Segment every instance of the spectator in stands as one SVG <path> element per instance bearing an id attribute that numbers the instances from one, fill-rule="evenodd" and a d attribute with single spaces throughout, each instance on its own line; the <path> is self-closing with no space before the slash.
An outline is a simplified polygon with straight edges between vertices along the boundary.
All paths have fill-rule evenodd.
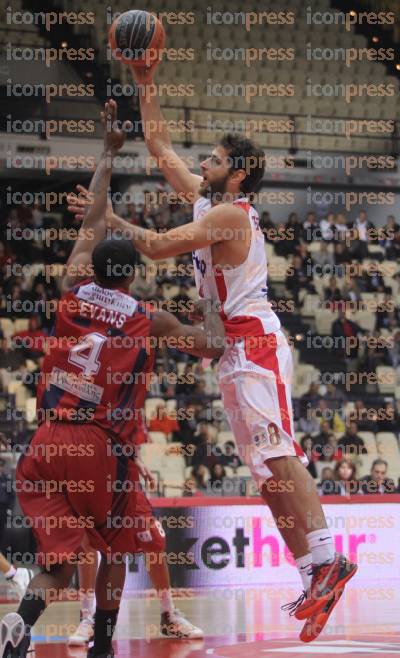
<path id="1" fill-rule="evenodd" d="M 211 489 L 211 493 L 220 493 L 223 487 L 224 481 L 226 477 L 226 472 L 224 467 L 219 463 L 214 463 L 210 471 L 210 478 L 208 482 L 208 489 Z"/>
<path id="2" fill-rule="evenodd" d="M 276 225 L 272 222 L 269 211 L 264 210 L 260 216 L 259 225 L 264 234 L 265 241 L 271 241 L 271 237 L 276 231 Z"/>
<path id="3" fill-rule="evenodd" d="M 386 238 L 379 243 L 385 250 L 385 258 L 389 260 L 395 260 L 400 258 L 400 227 L 393 215 L 389 215 L 387 218 L 387 222 L 383 229 Z"/>
<path id="4" fill-rule="evenodd" d="M 375 341 L 371 340 L 368 341 L 364 354 L 360 363 L 360 369 L 371 372 L 375 371 L 376 367 L 382 365 L 390 365 L 388 349 L 383 341 L 379 331 L 374 331 L 371 338 L 375 338 Z"/>
<path id="5" fill-rule="evenodd" d="M 315 252 L 312 257 L 313 261 L 316 265 L 320 266 L 318 273 L 324 274 L 324 273 L 328 274 L 332 273 L 335 263 L 334 254 L 328 250 L 328 244 L 325 242 L 321 242 L 319 251 Z M 321 272 L 321 268 L 323 268 Z"/>
<path id="6" fill-rule="evenodd" d="M 304 242 L 309 243 L 319 240 L 321 236 L 319 226 L 315 212 L 309 211 L 307 215 L 303 225 L 303 229 L 302 233 L 301 238 Z"/>
<path id="7" fill-rule="evenodd" d="M 321 454 L 322 449 L 328 442 L 329 437 L 332 433 L 332 428 L 330 422 L 327 420 L 323 420 L 320 424 L 320 432 L 314 438 L 314 449 L 318 455 Z"/>
<path id="8" fill-rule="evenodd" d="M 346 276 L 344 285 L 342 291 L 342 298 L 346 301 L 353 303 L 355 307 L 357 303 L 361 302 L 361 293 L 357 281 L 355 277 Z"/>
<path id="9" fill-rule="evenodd" d="M 320 227 L 322 240 L 326 242 L 330 242 L 334 239 L 335 231 L 335 217 L 334 213 L 330 212 L 320 222 Z"/>
<path id="10" fill-rule="evenodd" d="M 356 400 L 354 404 L 354 411 L 349 412 L 348 419 L 353 420 L 357 423 L 358 429 L 360 431 L 364 431 L 377 432 L 377 426 L 376 422 L 378 416 L 376 410 L 373 408 L 367 409 L 363 400 Z"/>
<path id="11" fill-rule="evenodd" d="M 312 437 L 308 433 L 302 437 L 300 441 L 300 445 L 307 457 L 308 461 L 307 469 L 313 478 L 317 478 L 317 473 L 315 463 L 316 459 L 314 449 L 313 451 L 314 446 L 314 442 Z"/>
<path id="12" fill-rule="evenodd" d="M 389 364 L 394 368 L 398 368 L 400 365 L 400 331 L 396 331 L 392 338 L 392 343 L 391 347 L 388 347 L 387 352 Z"/>
<path id="13" fill-rule="evenodd" d="M 321 483 L 321 493 L 324 495 L 337 495 L 346 496 L 353 495 L 359 492 L 359 483 L 356 477 L 356 465 L 348 459 L 343 459 L 335 465 L 334 472 L 334 480 L 329 482 Z"/>
<path id="14" fill-rule="evenodd" d="M 349 229 L 347 223 L 346 216 L 342 213 L 338 213 L 336 216 L 334 226 L 334 232 L 335 240 L 340 244 L 344 244 L 349 234 Z"/>
<path id="15" fill-rule="evenodd" d="M 197 444 L 197 439 L 196 432 L 198 424 L 196 416 L 196 407 L 190 401 L 184 406 L 179 408 L 181 413 L 178 416 L 177 422 L 178 422 L 179 429 L 173 433 L 173 440 L 181 443 L 185 446 Z"/>
<path id="16" fill-rule="evenodd" d="M 386 292 L 383 299 L 376 312 L 376 329 L 388 329 L 389 331 L 393 331 L 397 330 L 400 324 L 400 310 L 396 306 L 393 299 L 393 294 Z"/>
<path id="17" fill-rule="evenodd" d="M 162 432 L 166 434 L 168 439 L 170 439 L 170 435 L 174 432 L 178 431 L 179 427 L 178 423 L 176 419 L 176 414 L 172 415 L 168 414 L 166 404 L 164 402 L 157 404 L 155 417 L 150 420 L 148 426 L 149 431 L 158 432 Z"/>
<path id="18" fill-rule="evenodd" d="M 324 291 L 324 298 L 327 303 L 326 306 L 334 312 L 338 307 L 338 303 L 342 302 L 343 296 L 340 289 L 337 284 L 337 280 L 335 276 L 331 276 L 329 280 L 329 285 Z"/>
<path id="19" fill-rule="evenodd" d="M 367 218 L 367 214 L 365 210 L 360 210 L 359 214 L 352 226 L 352 245 L 350 250 L 353 258 L 361 262 L 366 258 L 368 258 L 368 244 L 370 240 L 371 231 L 374 227 L 372 223 Z"/>
<path id="20" fill-rule="evenodd" d="M 197 487 L 197 486 L 196 482 L 194 478 L 189 476 L 190 477 L 186 478 L 183 485 L 182 494 L 183 497 L 189 497 L 197 495 L 202 495 L 202 493 Z"/>
<path id="21" fill-rule="evenodd" d="M 376 425 L 377 427 L 376 432 L 393 432 L 397 434 L 400 432 L 400 415 L 394 405 L 392 401 L 386 402 L 383 408 L 378 409 L 378 416 Z"/>
<path id="22" fill-rule="evenodd" d="M 236 446 L 234 442 L 230 440 L 224 443 L 223 449 L 223 453 L 221 457 L 221 465 L 229 467 L 236 471 L 242 464 L 242 462 L 237 452 Z"/>
<path id="23" fill-rule="evenodd" d="M 149 394 L 154 397 L 163 397 L 161 396 L 172 397 L 174 394 L 174 388 L 171 377 L 170 378 L 171 373 L 167 373 L 163 363 L 157 363 L 155 369 L 154 373 L 151 378 L 149 388 Z"/>
<path id="24" fill-rule="evenodd" d="M 359 346 L 358 341 L 354 341 L 354 338 L 358 338 L 360 334 L 364 333 L 363 329 L 358 324 L 353 321 L 348 319 L 344 310 L 339 310 L 339 317 L 333 322 L 331 332 L 333 337 L 340 340 L 336 341 L 337 346 L 333 348 L 338 357 L 345 359 L 351 368 L 351 362 L 357 360 Z M 352 338 L 351 342 L 347 341 L 348 338 Z M 349 349 L 346 349 L 348 345 Z"/>
<path id="25" fill-rule="evenodd" d="M 4 369 L 8 372 L 13 372 L 22 371 L 25 361 L 22 350 L 15 350 L 11 348 L 10 341 L 2 335 L 1 341 L 0 358 L 0 369 Z"/>
<path id="26" fill-rule="evenodd" d="M 381 273 L 382 267 L 378 262 L 372 262 L 364 267 L 363 268 L 363 273 L 359 280 L 359 285 L 360 289 L 364 292 L 375 293 L 382 293 L 386 292 L 386 288 L 383 277 Z"/>
<path id="27" fill-rule="evenodd" d="M 315 295 L 315 289 L 312 280 L 312 269 L 304 264 L 303 259 L 300 255 L 296 254 L 292 258 L 292 262 L 287 272 L 285 283 L 286 288 L 291 294 L 297 306 L 300 306 L 299 295 L 300 290 L 305 290 Z"/>
<path id="28" fill-rule="evenodd" d="M 338 276 L 344 276 L 346 270 L 346 266 L 351 260 L 351 255 L 345 243 L 336 243 L 334 246 L 334 255 L 336 270 Z"/>
<path id="29" fill-rule="evenodd" d="M 292 255 L 296 248 L 299 246 L 303 230 L 298 217 L 297 213 L 290 213 L 286 224 L 274 228 L 278 236 L 274 242 L 275 253 L 279 256 L 287 258 L 288 256 Z M 279 236 L 285 236 L 284 240 Z"/>
<path id="30" fill-rule="evenodd" d="M 344 406 L 347 402 L 347 396 L 344 391 L 340 389 L 333 383 L 328 383 L 326 386 L 326 392 L 324 398 L 329 408 L 336 411 L 342 411 Z"/>
<path id="31" fill-rule="evenodd" d="M 334 433 L 330 433 L 326 442 L 325 445 L 318 449 L 318 452 L 316 446 L 315 453 L 319 455 L 319 461 L 328 462 L 339 461 L 342 459 L 343 455 L 341 448 L 338 445 L 338 440 Z"/>
<path id="32" fill-rule="evenodd" d="M 196 388 L 196 380 L 193 368 L 193 362 L 188 362 L 185 367 L 183 373 L 178 378 L 178 383 L 176 384 L 175 391 L 178 406 L 182 406 L 184 403 L 186 398 L 190 396 L 192 398 L 194 392 Z"/>
<path id="33" fill-rule="evenodd" d="M 198 439 L 195 452 L 192 459 L 192 464 L 195 465 L 201 464 L 205 465 L 210 472 L 215 463 L 220 462 L 222 452 L 220 448 L 216 443 L 216 438 L 213 434 L 209 424 L 205 423 L 201 423 L 199 427 Z"/>
<path id="34" fill-rule="evenodd" d="M 363 439 L 358 435 L 358 427 L 357 422 L 353 421 L 349 421 L 346 433 L 341 437 L 338 443 L 338 447 L 342 449 L 342 450 L 345 455 L 354 455 L 367 454 L 367 450 L 364 443 Z"/>
<path id="35" fill-rule="evenodd" d="M 209 472 L 204 464 L 197 464 L 192 467 L 191 476 L 194 480 L 196 487 L 199 492 L 207 490 L 207 484 Z"/>
<path id="36" fill-rule="evenodd" d="M 373 461 L 370 474 L 362 477 L 360 481 L 361 487 L 361 492 L 364 494 L 388 494 L 396 492 L 395 482 L 393 480 L 386 477 L 387 473 L 388 463 L 382 459 L 377 459 Z"/>
<path id="37" fill-rule="evenodd" d="M 334 470 L 330 467 L 324 467 L 321 472 L 321 478 L 318 487 L 319 494 L 321 495 L 327 490 L 334 490 L 335 485 L 334 474 Z"/>

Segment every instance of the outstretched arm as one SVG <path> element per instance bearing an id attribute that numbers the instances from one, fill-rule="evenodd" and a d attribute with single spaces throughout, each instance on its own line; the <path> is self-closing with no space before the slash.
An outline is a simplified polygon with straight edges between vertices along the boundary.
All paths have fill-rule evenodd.
<path id="1" fill-rule="evenodd" d="M 169 346 L 196 356 L 208 358 L 219 358 L 224 352 L 225 335 L 224 326 L 219 313 L 211 300 L 200 300 L 196 306 L 197 317 L 202 317 L 204 324 L 204 328 L 197 326 L 185 325 L 178 321 L 175 316 L 168 312 L 164 311 L 158 311 L 154 313 L 151 330 L 151 334 L 159 339 L 159 346 Z"/>
<path id="2" fill-rule="evenodd" d="M 163 259 L 185 253 L 220 242 L 237 239 L 243 240 L 246 233 L 251 231 L 247 215 L 244 210 L 231 204 L 221 204 L 212 208 L 198 221 L 175 228 L 163 233 L 159 233 L 132 225 L 113 213 L 111 225 L 123 237 L 132 240 L 135 248 L 153 260 Z"/>
<path id="3" fill-rule="evenodd" d="M 191 173 L 185 162 L 181 159 L 173 149 L 165 118 L 162 114 L 157 93 L 157 86 L 154 81 L 153 75 L 157 64 L 147 69 L 142 69 L 130 67 L 134 81 L 138 87 L 139 93 L 141 116 L 146 145 L 150 153 L 156 160 L 157 165 L 169 183 L 176 192 L 182 194 L 188 202 L 193 203 L 199 195 L 198 190 L 202 177 Z"/>
<path id="4" fill-rule="evenodd" d="M 117 103 L 111 99 L 105 106 L 101 116 L 104 133 L 104 148 L 87 192 L 88 200 L 83 213 L 83 221 L 72 251 L 67 263 L 67 270 L 62 282 L 62 288 L 64 292 L 74 286 L 80 280 L 92 275 L 91 264 L 91 259 L 94 248 L 106 235 L 106 217 L 109 207 L 108 192 L 111 178 L 113 158 L 124 142 L 129 125 L 125 125 L 123 130 L 115 129 L 117 113 Z M 69 210 L 77 198 L 71 194 L 68 198 Z M 86 190 L 80 186 L 77 186 L 79 191 Z"/>

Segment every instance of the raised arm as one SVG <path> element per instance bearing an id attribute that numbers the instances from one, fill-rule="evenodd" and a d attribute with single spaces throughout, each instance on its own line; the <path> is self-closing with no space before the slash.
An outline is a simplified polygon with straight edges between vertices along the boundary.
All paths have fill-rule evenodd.
<path id="1" fill-rule="evenodd" d="M 135 248 L 153 260 L 157 260 L 172 257 L 217 243 L 229 240 L 243 240 L 250 237 L 251 231 L 247 215 L 244 210 L 231 204 L 221 204 L 212 208 L 198 221 L 175 228 L 163 233 L 159 233 L 132 225 L 113 213 L 112 220 L 112 227 L 123 237 L 132 240 Z"/>
<path id="2" fill-rule="evenodd" d="M 106 217 L 109 206 L 108 193 L 111 179 L 113 158 L 124 143 L 129 124 L 125 125 L 123 130 L 116 129 L 117 105 L 113 99 L 105 104 L 104 110 L 101 114 L 101 118 L 104 132 L 104 147 L 88 191 L 78 185 L 78 190 L 85 190 L 87 201 L 83 215 L 83 221 L 72 251 L 67 263 L 67 270 L 62 282 L 62 288 L 64 292 L 74 286 L 79 281 L 91 275 L 91 258 L 94 247 L 106 236 Z M 72 204 L 76 202 L 76 198 L 72 194 L 68 198 L 69 209 L 74 208 Z"/>
<path id="3" fill-rule="evenodd" d="M 177 193 L 183 194 L 188 202 L 193 203 L 199 195 L 198 190 L 202 177 L 191 173 L 185 162 L 181 159 L 173 149 L 166 122 L 162 114 L 157 93 L 157 87 L 153 77 L 156 64 L 148 69 L 140 69 L 131 67 L 132 75 L 135 83 L 138 87 L 140 103 L 141 117 L 146 145 L 151 155 L 156 159 L 157 165 L 169 183 Z"/>
<path id="4" fill-rule="evenodd" d="M 204 329 L 198 326 L 186 325 L 178 321 L 175 316 L 168 312 L 160 310 L 154 313 L 151 330 L 152 335 L 158 338 L 158 342 L 160 346 L 165 345 L 193 355 L 208 358 L 219 358 L 224 352 L 225 335 L 224 326 L 217 308 L 213 307 L 213 302 L 210 300 L 200 300 L 196 305 L 197 317 L 202 316 L 204 324 Z"/>

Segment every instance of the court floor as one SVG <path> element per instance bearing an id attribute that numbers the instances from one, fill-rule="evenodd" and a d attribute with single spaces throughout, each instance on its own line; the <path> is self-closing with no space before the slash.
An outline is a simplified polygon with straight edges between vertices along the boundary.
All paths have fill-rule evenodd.
<path id="1" fill-rule="evenodd" d="M 347 589 L 320 638 L 309 645 L 297 640 L 302 624 L 281 610 L 281 606 L 299 595 L 297 584 L 268 585 L 256 587 L 235 587 L 182 590 L 174 590 L 176 606 L 185 613 L 192 622 L 204 629 L 205 639 L 192 641 L 161 639 L 158 634 L 159 606 L 152 591 L 127 592 L 122 604 L 114 646 L 117 658 L 139 657 L 144 658 L 202 658 L 208 656 L 227 658 L 264 658 L 275 655 L 284 657 L 308 655 L 332 656 L 357 653 L 357 658 L 378 654 L 383 657 L 400 656 L 400 580 L 362 582 L 355 580 Z M 66 640 L 78 621 L 78 603 L 69 601 L 55 603 L 47 609 L 34 629 L 35 653 L 29 654 L 30 658 L 86 658 L 86 649 L 67 647 Z M 0 603 L 0 616 L 17 608 L 16 602 L 9 601 Z M 1 600 L 5 601 L 5 593 L 0 589 Z"/>

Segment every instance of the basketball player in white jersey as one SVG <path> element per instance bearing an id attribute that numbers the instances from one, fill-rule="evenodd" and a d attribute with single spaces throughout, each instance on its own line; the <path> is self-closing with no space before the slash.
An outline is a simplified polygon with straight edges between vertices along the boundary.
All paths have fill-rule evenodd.
<path id="1" fill-rule="evenodd" d="M 286 607 L 297 619 L 307 620 L 299 638 L 308 643 L 318 636 L 342 593 L 345 584 L 358 568 L 336 553 L 314 483 L 305 467 L 306 457 L 294 439 L 290 386 L 292 370 L 292 356 L 278 319 L 267 299 L 267 268 L 263 234 L 259 226 L 257 213 L 245 196 L 254 191 L 262 179 L 264 170 L 264 154 L 251 141 L 236 135 L 228 135 L 217 144 L 208 158 L 201 163 L 201 176 L 193 174 L 173 149 L 156 95 L 151 71 L 131 70 L 141 89 L 140 102 L 146 145 L 170 184 L 181 197 L 194 204 L 194 222 L 163 233 L 156 233 L 129 224 L 114 214 L 112 220 L 113 227 L 132 239 L 138 250 L 155 261 L 192 251 L 196 282 L 200 296 L 209 298 L 220 304 L 228 344 L 218 367 L 219 383 L 225 409 L 242 458 L 249 467 L 287 545 L 293 555 L 302 578 L 304 591 L 299 599 Z"/>

